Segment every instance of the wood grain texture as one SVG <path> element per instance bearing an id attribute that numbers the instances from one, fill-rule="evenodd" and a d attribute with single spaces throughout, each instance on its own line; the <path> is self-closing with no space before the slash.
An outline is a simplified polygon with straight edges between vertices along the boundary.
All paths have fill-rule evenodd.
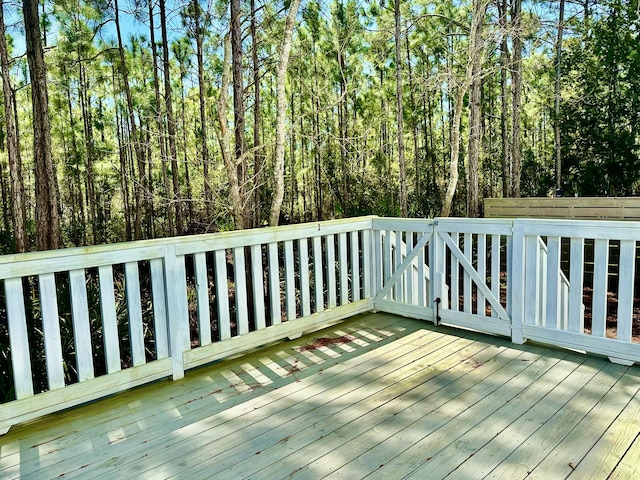
<path id="1" fill-rule="evenodd" d="M 613 365 L 602 359 L 525 344 L 513 348 L 507 339 L 440 327 L 387 314 L 367 314 L 314 334 L 192 371 L 181 381 L 155 383 L 12 429 L 3 439 L 0 472 L 1 478 L 192 478 L 196 479 L 279 478 L 410 478 L 414 479 L 549 478 L 635 478 L 640 424 L 640 368 Z"/>

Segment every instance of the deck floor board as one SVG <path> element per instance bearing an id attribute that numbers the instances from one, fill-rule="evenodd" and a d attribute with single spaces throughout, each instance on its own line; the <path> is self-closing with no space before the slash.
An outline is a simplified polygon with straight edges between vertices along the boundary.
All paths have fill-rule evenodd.
<path id="1" fill-rule="evenodd" d="M 49 478 L 232 479 L 402 478 L 435 479 L 525 478 L 530 479 L 633 479 L 640 475 L 640 368 L 610 364 L 608 360 L 532 345 L 513 345 L 506 339 L 442 327 L 381 313 L 359 316 L 332 328 L 191 371 L 180 382 L 162 381 L 13 428 L 0 442 L 0 478 L 45 479 Z M 316 341 L 321 337 L 342 338 L 337 343 Z"/>

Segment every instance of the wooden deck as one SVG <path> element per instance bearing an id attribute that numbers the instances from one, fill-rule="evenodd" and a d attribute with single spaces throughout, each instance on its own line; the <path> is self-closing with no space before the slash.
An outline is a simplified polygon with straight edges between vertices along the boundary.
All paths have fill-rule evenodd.
<path id="1" fill-rule="evenodd" d="M 640 368 L 615 365 L 603 359 L 530 345 L 514 346 L 506 339 L 441 327 L 385 314 L 368 314 L 306 337 L 266 348 L 247 355 L 189 372 L 182 381 L 162 381 L 14 428 L 0 440 L 0 478 L 229 479 L 407 478 L 424 479 L 537 478 L 544 479 L 631 479 L 640 477 Z"/>

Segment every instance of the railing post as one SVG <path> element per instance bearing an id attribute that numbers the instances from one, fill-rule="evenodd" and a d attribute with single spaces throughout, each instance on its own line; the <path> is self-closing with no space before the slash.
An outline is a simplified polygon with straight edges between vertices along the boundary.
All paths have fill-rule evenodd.
<path id="1" fill-rule="evenodd" d="M 381 266 L 382 258 L 382 238 L 381 231 L 373 226 L 371 237 L 372 245 L 370 250 L 372 255 L 371 262 L 371 296 L 374 300 L 381 288 L 382 264 Z"/>
<path id="2" fill-rule="evenodd" d="M 525 287 L 526 283 L 525 272 L 525 241 L 523 225 L 518 220 L 514 220 L 512 230 L 512 246 L 510 258 L 510 268 L 509 268 L 511 280 L 507 295 L 510 296 L 512 342 L 519 344 L 524 343 L 523 330 L 525 306 Z"/>
<path id="3" fill-rule="evenodd" d="M 184 256 L 176 256 L 175 245 L 168 245 L 164 247 L 165 285 L 170 354 L 172 358 L 173 370 L 172 380 L 178 380 L 184 377 L 184 365 L 183 352 L 189 349 L 189 329 L 186 280 Z"/>
<path id="4" fill-rule="evenodd" d="M 434 219 L 432 223 L 433 232 L 430 244 L 430 281 L 431 297 L 433 304 L 434 316 L 433 321 L 435 326 L 439 324 L 439 311 L 444 308 L 448 308 L 448 299 L 446 298 L 445 277 L 445 263 L 446 259 L 445 252 L 445 246 L 443 241 L 437 232 L 438 220 Z"/>

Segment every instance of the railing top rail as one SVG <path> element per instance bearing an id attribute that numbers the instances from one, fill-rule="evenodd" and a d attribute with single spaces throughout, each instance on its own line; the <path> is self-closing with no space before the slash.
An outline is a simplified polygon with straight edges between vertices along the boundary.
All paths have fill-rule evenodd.
<path id="1" fill-rule="evenodd" d="M 176 254 L 181 255 L 207 250 L 214 250 L 222 248 L 234 248 L 290 240 L 295 240 L 333 234 L 351 232 L 371 228 L 374 216 L 364 216 L 366 217 L 349 218 L 274 227 L 236 231 L 232 231 L 173 239 L 176 250 Z"/>
<path id="2" fill-rule="evenodd" d="M 452 232 L 484 234 L 492 234 L 511 235 L 514 221 L 512 219 L 480 218 L 473 219 L 446 217 L 444 218 L 440 217 L 433 220 L 436 230 L 447 230 Z"/>
<path id="3" fill-rule="evenodd" d="M 175 247 L 176 254 L 180 255 L 223 248 L 232 248 L 288 240 L 294 240 L 335 233 L 349 232 L 364 229 L 371 228 L 373 216 L 362 217 L 238 231 L 221 232 L 199 235 L 146 240 L 45 251 L 0 256 L 0 279 L 13 278 L 85 268 L 160 258 L 164 257 L 164 248 L 170 245 Z"/>
<path id="4" fill-rule="evenodd" d="M 413 231 L 418 232 L 430 230 L 432 229 L 434 220 L 426 218 L 424 219 L 396 218 L 391 218 L 387 217 L 383 218 L 379 217 L 373 217 L 372 222 L 373 229 L 378 230 L 394 230 Z"/>
<path id="5" fill-rule="evenodd" d="M 630 221 L 608 221 L 600 220 L 596 221 L 588 220 L 539 219 L 517 219 L 513 221 L 520 226 L 525 235 L 533 235 L 588 238 L 597 239 L 634 240 L 640 240 L 640 222 Z"/>

